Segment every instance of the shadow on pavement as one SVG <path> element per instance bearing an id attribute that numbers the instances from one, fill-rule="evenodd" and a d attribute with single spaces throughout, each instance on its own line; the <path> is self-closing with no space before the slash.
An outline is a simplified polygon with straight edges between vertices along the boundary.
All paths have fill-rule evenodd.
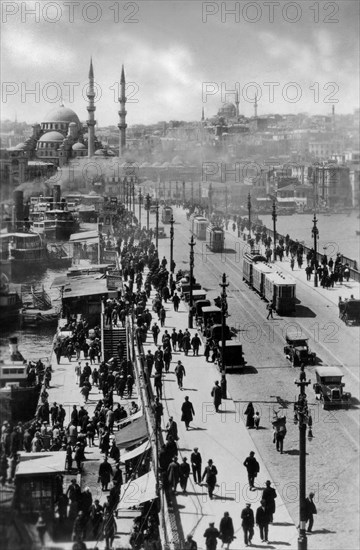
<path id="1" fill-rule="evenodd" d="M 314 312 L 309 308 L 306 306 L 298 305 L 297 304 L 296 309 L 294 316 L 296 317 L 305 318 L 314 318 L 317 316 L 315 312 Z"/>
<path id="2" fill-rule="evenodd" d="M 249 365 L 245 365 L 241 370 L 241 374 L 257 374 L 258 372 L 258 371 L 255 366 Z"/>
<path id="3" fill-rule="evenodd" d="M 318 529 L 320 530 L 315 530 L 310 533 L 306 533 L 311 535 L 320 534 L 336 534 L 337 532 L 338 531 L 334 531 L 326 529 Z"/>
<path id="4" fill-rule="evenodd" d="M 285 450 L 284 449 L 283 454 L 287 454 L 291 456 L 298 456 L 299 454 L 299 450 L 297 449 L 294 449 L 290 450 Z M 308 453 L 305 454 L 308 455 Z"/>

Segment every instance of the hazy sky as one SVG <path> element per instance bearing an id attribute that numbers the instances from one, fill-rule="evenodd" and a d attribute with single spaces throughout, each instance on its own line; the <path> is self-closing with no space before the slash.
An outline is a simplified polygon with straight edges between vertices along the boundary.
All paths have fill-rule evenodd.
<path id="1" fill-rule="evenodd" d="M 155 122 L 161 120 L 195 120 L 200 118 L 203 105 L 207 116 L 213 116 L 224 101 L 234 101 L 234 94 L 226 95 L 226 90 L 234 90 L 236 82 L 240 93 L 240 112 L 247 116 L 253 115 L 253 99 L 256 91 L 259 99 L 258 113 L 330 113 L 333 103 L 338 113 L 348 113 L 358 106 L 359 82 L 359 4 L 358 0 L 288 2 L 283 0 L 238 2 L 158 1 L 147 0 L 134 2 L 98 1 L 40 1 L 18 2 L 2 0 L 1 5 L 1 77 L 2 81 L 1 118 L 13 119 L 16 113 L 19 121 L 36 122 L 45 121 L 47 113 L 63 99 L 65 105 L 75 110 L 82 121 L 87 119 L 86 102 L 82 92 L 86 89 L 89 61 L 92 54 L 96 81 L 101 92 L 95 115 L 100 125 L 118 124 L 118 86 L 122 62 L 125 66 L 128 87 L 127 124 Z"/>

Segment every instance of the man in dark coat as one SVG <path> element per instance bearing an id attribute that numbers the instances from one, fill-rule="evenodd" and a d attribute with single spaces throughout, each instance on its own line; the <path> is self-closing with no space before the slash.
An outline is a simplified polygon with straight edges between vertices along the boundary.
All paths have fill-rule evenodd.
<path id="1" fill-rule="evenodd" d="M 244 534 L 244 543 L 246 547 L 251 543 L 254 533 L 254 514 L 251 508 L 251 503 L 246 503 L 246 507 L 242 510 L 241 515 L 242 523 L 242 527 Z"/>
<path id="2" fill-rule="evenodd" d="M 251 451 L 250 454 L 245 460 L 243 464 L 247 469 L 249 482 L 250 490 L 254 489 L 254 482 L 256 477 L 259 472 L 260 468 L 258 461 L 256 460 L 254 451 Z"/>
<path id="3" fill-rule="evenodd" d="M 313 499 L 315 495 L 313 492 L 309 492 L 309 497 L 307 497 L 305 501 L 306 511 L 306 522 L 309 522 L 307 530 L 307 532 L 311 533 L 312 532 L 313 522 L 314 520 L 312 515 L 317 514 L 317 511 L 315 503 L 314 504 Z"/>
<path id="4" fill-rule="evenodd" d="M 194 337 L 191 339 L 191 343 L 193 350 L 193 354 L 194 356 L 198 356 L 199 350 L 200 345 L 201 347 L 201 341 L 197 333 L 196 333 Z"/>
<path id="5" fill-rule="evenodd" d="M 176 312 L 177 312 L 179 307 L 180 299 L 176 292 L 175 292 L 173 297 L 172 299 L 175 313 Z"/>
<path id="6" fill-rule="evenodd" d="M 275 512 L 276 506 L 275 502 L 275 498 L 277 498 L 277 494 L 275 489 L 271 487 L 271 481 L 267 479 L 266 483 L 266 487 L 263 491 L 262 495 L 262 499 L 265 503 L 266 511 L 268 515 L 269 523 L 273 523 L 273 515 Z M 266 539 L 267 541 L 267 536 Z"/>
<path id="7" fill-rule="evenodd" d="M 220 533 L 220 537 L 224 546 L 225 545 L 226 550 L 229 550 L 229 547 L 234 537 L 234 528 L 232 519 L 229 514 L 228 512 L 225 512 L 223 517 L 220 522 L 219 529 Z"/>
<path id="8" fill-rule="evenodd" d="M 189 428 L 190 423 L 195 415 L 194 409 L 192 404 L 189 400 L 189 396 L 186 396 L 183 404 L 181 409 L 182 413 L 181 420 L 185 422 L 186 430 L 190 429 Z"/>
<path id="9" fill-rule="evenodd" d="M 217 479 L 217 474 L 218 472 L 216 466 L 214 465 L 212 460 L 211 459 L 208 461 L 208 465 L 205 468 L 204 473 L 203 471 L 202 482 L 205 479 L 208 489 L 209 498 L 212 500 L 213 498 L 213 494 L 215 487 Z"/>
<path id="10" fill-rule="evenodd" d="M 213 388 L 212 387 L 211 395 L 213 398 L 213 402 L 215 407 L 215 411 L 218 412 L 219 407 L 221 404 L 222 399 L 221 395 L 222 395 L 221 389 L 218 381 L 215 381 L 215 384 Z"/>
<path id="11" fill-rule="evenodd" d="M 179 360 L 176 366 L 174 371 L 177 378 L 178 385 L 179 389 L 183 390 L 183 377 L 186 376 L 185 368 L 184 367 L 180 360 Z"/>
<path id="12" fill-rule="evenodd" d="M 214 522 L 210 522 L 208 527 L 205 531 L 203 536 L 205 537 L 206 541 L 206 550 L 215 550 L 217 546 L 217 540 L 220 536 L 218 529 L 214 527 Z"/>
<path id="13" fill-rule="evenodd" d="M 108 462 L 107 456 L 105 456 L 103 462 L 100 464 L 98 473 L 102 488 L 103 492 L 108 490 L 108 485 L 113 474 L 113 471 L 111 466 Z"/>
<path id="14" fill-rule="evenodd" d="M 188 463 L 187 462 L 187 458 L 183 456 L 183 462 L 181 463 L 179 467 L 180 481 L 180 485 L 183 491 L 183 493 L 186 493 L 187 484 L 190 473 L 190 467 Z"/>
<path id="15" fill-rule="evenodd" d="M 201 473 L 202 459 L 201 455 L 198 451 L 198 447 L 195 447 L 191 455 L 191 461 L 192 471 L 195 485 L 196 484 L 200 484 L 201 480 Z"/>
<path id="16" fill-rule="evenodd" d="M 266 502 L 263 498 L 261 501 L 261 506 L 257 508 L 256 515 L 256 523 L 258 526 L 260 531 L 260 535 L 261 541 L 268 543 L 268 531 L 270 520 L 268 512 L 266 508 Z"/>
<path id="17" fill-rule="evenodd" d="M 177 456 L 174 456 L 174 457 L 171 463 L 169 464 L 167 472 L 168 476 L 168 482 L 174 493 L 176 493 L 177 485 L 179 483 L 180 475 L 180 465 L 179 467 Z"/>

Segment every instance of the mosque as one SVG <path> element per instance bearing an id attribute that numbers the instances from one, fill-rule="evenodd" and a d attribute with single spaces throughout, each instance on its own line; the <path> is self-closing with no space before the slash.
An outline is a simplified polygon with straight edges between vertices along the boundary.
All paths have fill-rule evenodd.
<path id="1" fill-rule="evenodd" d="M 32 126 L 32 135 L 24 142 L 8 150 L 11 159 L 18 162 L 22 159 L 41 165 L 51 164 L 59 168 L 75 158 L 115 156 L 115 152 L 101 148 L 103 144 L 95 137 L 95 106 L 94 75 L 93 64 L 90 60 L 89 83 L 87 91 L 88 104 L 87 108 L 88 114 L 86 125 L 82 124 L 77 114 L 71 109 L 62 104 L 57 108 L 50 111 L 43 122 Z M 125 105 L 126 101 L 125 92 L 126 85 L 124 67 L 122 66 L 120 83 L 119 112 L 119 157 L 122 157 L 126 147 L 126 114 Z"/>

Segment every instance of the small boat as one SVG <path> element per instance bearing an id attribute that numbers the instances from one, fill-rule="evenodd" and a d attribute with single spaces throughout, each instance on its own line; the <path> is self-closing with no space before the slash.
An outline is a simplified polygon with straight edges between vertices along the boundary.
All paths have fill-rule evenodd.
<path id="1" fill-rule="evenodd" d="M 22 306 L 21 291 L 21 285 L 14 285 L 10 283 L 8 277 L 3 273 L 1 273 L 0 280 L 0 320 L 9 322 L 16 321 L 18 318 L 20 310 Z"/>
<path id="2" fill-rule="evenodd" d="M 50 326 L 56 325 L 59 317 L 60 309 L 61 308 L 52 306 L 51 299 L 43 287 L 39 290 L 36 290 L 32 285 L 30 290 L 32 302 L 29 304 L 24 301 L 24 306 L 20 311 L 20 322 L 21 328 L 27 327 Z"/>

